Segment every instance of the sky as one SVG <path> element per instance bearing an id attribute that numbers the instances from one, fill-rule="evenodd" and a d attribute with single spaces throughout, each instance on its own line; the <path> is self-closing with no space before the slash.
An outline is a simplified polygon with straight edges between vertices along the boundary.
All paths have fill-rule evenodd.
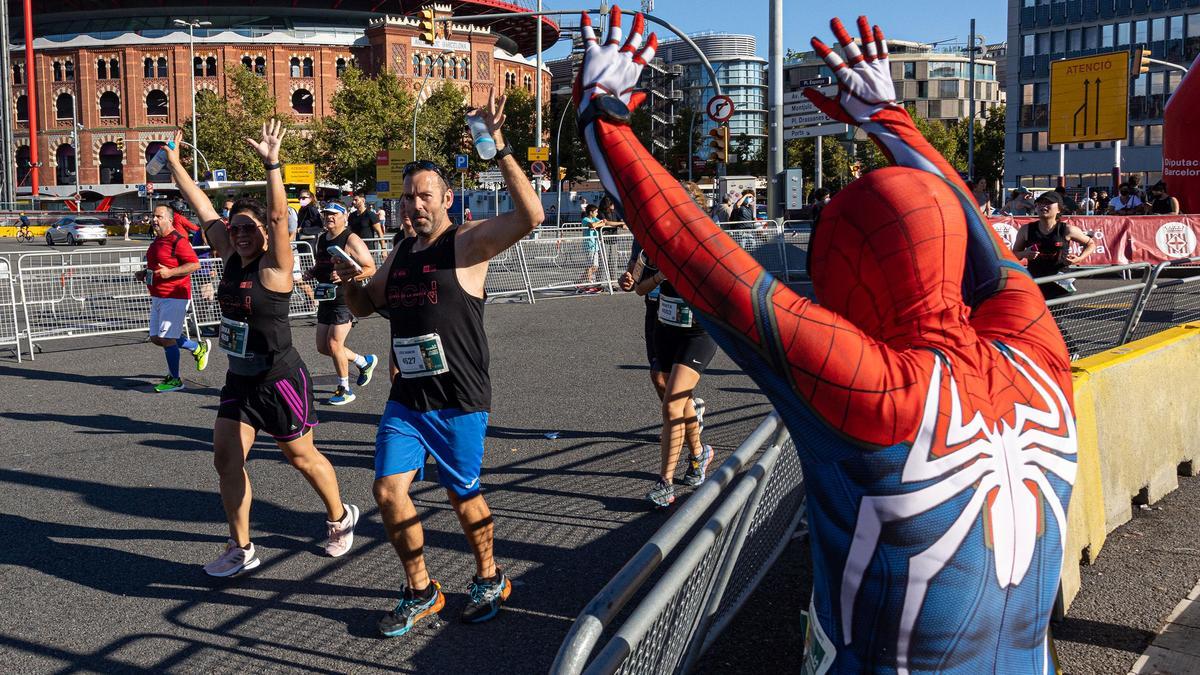
<path id="1" fill-rule="evenodd" d="M 784 49 L 808 50 L 808 40 L 814 35 L 832 43 L 828 22 L 834 10 L 854 35 L 857 15 L 864 14 L 890 38 L 930 42 L 956 38 L 956 42 L 966 44 L 971 17 L 977 20 L 977 31 L 990 43 L 1003 42 L 1007 37 L 1007 2 L 1003 0 L 987 0 L 981 2 L 918 0 L 857 0 L 845 3 L 825 3 L 812 0 L 783 0 Z M 655 0 L 653 14 L 674 24 L 687 33 L 706 31 L 752 34 L 756 36 L 759 55 L 766 58 L 768 47 L 769 0 Z M 545 0 L 547 10 L 579 6 L 599 6 L 598 0 Z M 569 44 L 561 43 L 548 53 L 548 58 L 564 56 L 569 52 Z M 624 11 L 640 9 L 640 0 L 617 1 Z M 564 18 L 563 23 L 576 24 L 577 18 Z"/>

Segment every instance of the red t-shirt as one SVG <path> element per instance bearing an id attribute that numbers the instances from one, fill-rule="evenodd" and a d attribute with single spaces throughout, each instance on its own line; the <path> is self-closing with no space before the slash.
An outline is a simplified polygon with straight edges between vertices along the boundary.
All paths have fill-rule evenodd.
<path id="1" fill-rule="evenodd" d="M 148 248 L 145 256 L 147 269 L 155 272 L 164 268 L 174 268 L 199 261 L 189 241 L 175 232 L 168 236 L 156 238 Z M 155 273 L 152 278 L 153 283 L 148 287 L 151 297 L 186 299 L 191 298 L 191 285 L 190 274 L 163 280 Z"/>
<path id="2" fill-rule="evenodd" d="M 189 232 L 193 232 L 199 230 L 199 226 L 177 212 L 173 216 L 173 227 L 178 233 L 186 238 L 189 234 Z"/>

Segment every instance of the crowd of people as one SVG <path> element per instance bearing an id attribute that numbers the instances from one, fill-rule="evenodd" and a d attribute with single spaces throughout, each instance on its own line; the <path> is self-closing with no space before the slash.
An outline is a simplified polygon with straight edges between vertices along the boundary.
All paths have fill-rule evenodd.
<path id="1" fill-rule="evenodd" d="M 1167 182 L 1160 180 L 1147 190 L 1142 188 L 1139 176 L 1135 175 L 1120 184 L 1115 195 L 1110 195 L 1109 189 L 1100 187 L 1086 189 L 1079 200 L 1073 199 L 1062 185 L 1053 189 L 1060 197 L 1061 210 L 1064 215 L 1115 215 L 1126 216 L 1149 215 L 1172 215 L 1180 213 L 1179 201 L 1170 194 Z M 1023 187 L 1017 187 L 1010 192 L 1007 200 L 998 208 L 993 208 L 989 194 L 976 190 L 975 195 L 985 215 L 1037 216 L 1036 198 L 1033 192 Z"/>

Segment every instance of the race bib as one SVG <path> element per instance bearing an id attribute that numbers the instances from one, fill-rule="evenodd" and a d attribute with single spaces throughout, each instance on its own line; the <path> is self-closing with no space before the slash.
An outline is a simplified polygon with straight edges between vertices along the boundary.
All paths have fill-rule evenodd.
<path id="1" fill-rule="evenodd" d="M 406 338 L 392 338 L 395 360 L 400 372 L 401 377 L 405 379 L 427 377 L 447 373 L 449 369 L 441 339 L 437 332 L 426 335 Z"/>
<path id="2" fill-rule="evenodd" d="M 249 333 L 249 324 L 224 317 L 222 316 L 219 332 L 219 346 L 221 350 L 232 356 L 246 358 Z"/>
<path id="3" fill-rule="evenodd" d="M 804 659 L 802 669 L 802 675 L 823 675 L 829 671 L 837 655 L 837 651 L 832 641 L 826 634 L 822 627 L 815 611 L 815 606 L 810 597 L 810 604 L 807 615 L 807 627 L 805 637 Z"/>
<path id="4" fill-rule="evenodd" d="M 682 299 L 665 295 L 659 295 L 659 320 L 664 324 L 682 328 L 691 328 L 693 324 L 692 310 Z"/>
<path id="5" fill-rule="evenodd" d="M 338 289 L 336 285 L 331 283 L 319 283 L 314 290 L 314 296 L 317 302 L 333 300 L 337 298 Z"/>

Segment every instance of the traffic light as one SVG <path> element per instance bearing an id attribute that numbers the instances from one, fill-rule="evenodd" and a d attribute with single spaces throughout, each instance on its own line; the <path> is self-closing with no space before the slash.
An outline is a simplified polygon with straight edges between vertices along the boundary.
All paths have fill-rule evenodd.
<path id="1" fill-rule="evenodd" d="M 567 175 L 567 168 L 563 167 L 558 167 L 557 173 L 558 179 L 560 182 L 566 179 Z"/>
<path id="2" fill-rule="evenodd" d="M 729 151 L 729 130 L 728 126 L 721 125 L 709 131 L 710 138 L 709 145 L 713 152 L 713 158 L 720 163 L 728 163 Z"/>
<path id="3" fill-rule="evenodd" d="M 1131 78 L 1136 79 L 1142 75 L 1148 73 L 1150 65 L 1149 58 L 1152 54 L 1150 50 L 1143 47 L 1139 47 L 1133 51 L 1131 71 Z"/>
<path id="4" fill-rule="evenodd" d="M 421 39 L 431 44 L 435 43 L 434 14 L 433 8 L 426 8 L 419 11 L 420 19 Z"/>
<path id="5" fill-rule="evenodd" d="M 118 150 L 123 153 L 125 150 L 125 139 L 122 137 L 117 137 L 114 142 Z"/>

